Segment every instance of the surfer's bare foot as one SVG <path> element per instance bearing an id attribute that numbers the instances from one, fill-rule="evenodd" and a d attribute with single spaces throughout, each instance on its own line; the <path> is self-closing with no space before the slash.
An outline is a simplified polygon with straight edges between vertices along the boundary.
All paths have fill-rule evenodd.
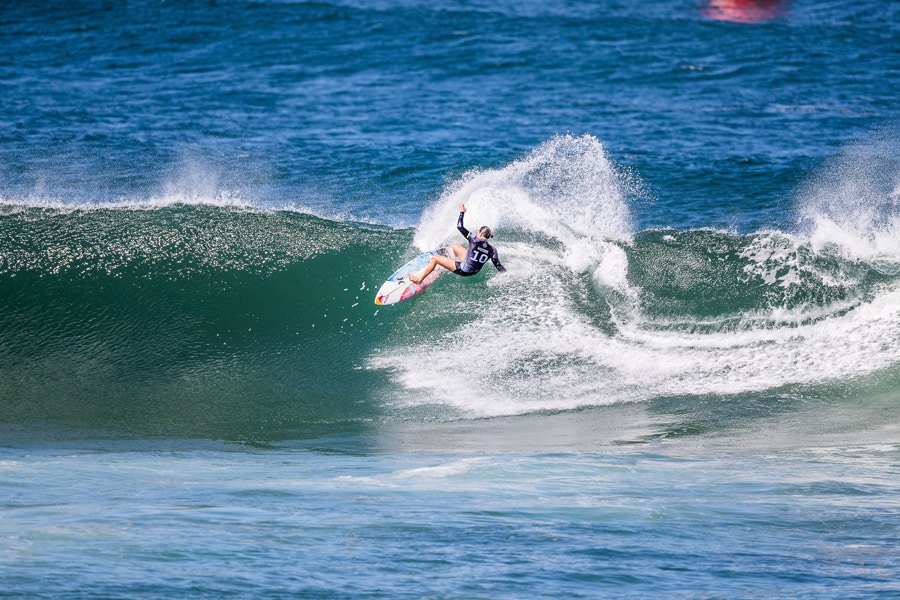
<path id="1" fill-rule="evenodd" d="M 422 280 L 423 279 L 414 274 L 411 273 L 407 275 L 407 276 L 410 281 L 414 283 L 421 283 Z"/>

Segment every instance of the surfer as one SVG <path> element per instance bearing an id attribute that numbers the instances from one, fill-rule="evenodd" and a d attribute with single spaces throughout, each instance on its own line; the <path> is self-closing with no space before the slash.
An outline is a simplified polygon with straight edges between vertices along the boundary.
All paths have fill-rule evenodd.
<path id="1" fill-rule="evenodd" d="M 493 237 L 491 229 L 487 226 L 482 226 L 475 235 L 471 233 L 464 226 L 465 205 L 461 203 L 457 227 L 460 232 L 468 241 L 468 249 L 463 248 L 459 243 L 454 243 L 452 247 L 456 260 L 450 257 L 438 254 L 432 256 L 426 267 L 419 275 L 411 273 L 407 276 L 414 283 L 420 283 L 439 265 L 455 274 L 466 277 L 477 274 L 489 258 L 499 272 L 507 271 L 500 262 L 497 250 L 487 241 Z"/>

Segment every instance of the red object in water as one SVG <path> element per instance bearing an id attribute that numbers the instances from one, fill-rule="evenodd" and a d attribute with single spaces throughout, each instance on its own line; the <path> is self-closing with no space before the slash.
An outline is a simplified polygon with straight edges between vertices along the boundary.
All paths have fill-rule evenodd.
<path id="1" fill-rule="evenodd" d="M 715 20 L 743 23 L 755 23 L 772 19 L 784 14 L 783 4 L 787 4 L 781 0 L 709 0 L 704 12 L 704 17 Z"/>

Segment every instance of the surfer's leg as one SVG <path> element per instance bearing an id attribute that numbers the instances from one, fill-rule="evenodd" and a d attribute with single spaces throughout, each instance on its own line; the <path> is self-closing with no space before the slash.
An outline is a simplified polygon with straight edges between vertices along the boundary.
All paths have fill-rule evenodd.
<path id="1" fill-rule="evenodd" d="M 434 269 L 438 265 L 439 265 L 448 270 L 453 271 L 456 267 L 455 261 L 448 257 L 436 255 L 431 257 L 428 264 L 424 270 L 418 275 L 410 273 L 408 276 L 411 281 L 415 283 L 419 283 L 425 279 Z"/>
<path id="2" fill-rule="evenodd" d="M 457 258 L 457 260 L 461 262 L 465 260 L 466 254 L 466 249 L 459 244 L 454 242 L 452 249 Z"/>

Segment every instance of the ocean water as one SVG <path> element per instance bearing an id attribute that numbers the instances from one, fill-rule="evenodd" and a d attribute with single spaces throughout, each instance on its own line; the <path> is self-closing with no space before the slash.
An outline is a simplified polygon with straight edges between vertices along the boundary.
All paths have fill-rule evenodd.
<path id="1" fill-rule="evenodd" d="M 22 598 L 399 598 L 895 598 L 900 592 L 900 4 L 880 1 L 669 0 L 588 2 L 139 0 L 1 4 L 0 9 L 0 597 Z M 489 224 L 507 272 L 443 278 L 419 297 L 395 306 L 375 306 L 375 291 L 397 266 L 419 252 L 457 240 L 456 215 L 463 202 L 469 228 Z"/>

